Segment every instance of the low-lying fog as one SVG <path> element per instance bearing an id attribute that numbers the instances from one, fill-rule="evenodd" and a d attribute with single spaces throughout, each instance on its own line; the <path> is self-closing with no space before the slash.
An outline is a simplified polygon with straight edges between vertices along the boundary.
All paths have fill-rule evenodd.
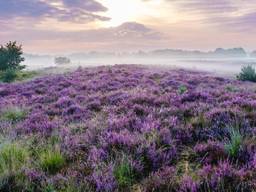
<path id="1" fill-rule="evenodd" d="M 70 58 L 72 63 L 68 64 L 55 64 L 54 57 L 52 56 L 44 56 L 46 57 L 40 56 L 42 57 L 26 57 L 25 65 L 27 65 L 27 70 L 33 70 L 44 69 L 54 67 L 60 68 L 67 69 L 77 68 L 78 66 L 87 67 L 100 66 L 104 65 L 127 64 L 141 64 L 151 66 L 157 66 L 175 68 L 180 68 L 204 71 L 214 73 L 218 75 L 233 76 L 239 73 L 242 66 L 250 64 L 256 67 L 256 58 L 245 57 L 243 58 L 188 58 L 156 58 L 146 57 L 142 58 L 122 57 L 100 58 L 87 58 L 89 59 Z"/>

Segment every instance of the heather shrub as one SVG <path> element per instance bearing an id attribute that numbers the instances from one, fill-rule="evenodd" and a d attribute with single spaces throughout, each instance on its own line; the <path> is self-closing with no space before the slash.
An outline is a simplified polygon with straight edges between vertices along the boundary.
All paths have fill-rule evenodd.
<path id="1" fill-rule="evenodd" d="M 237 76 L 237 80 L 238 79 L 242 81 L 249 81 L 256 82 L 256 72 L 254 67 L 250 65 L 246 66 L 244 66 L 241 70 L 240 74 Z"/>
<path id="2" fill-rule="evenodd" d="M 256 185 L 256 139 L 255 114 L 256 106 L 254 85 L 222 78 L 217 78 L 197 72 L 188 72 L 183 70 L 159 71 L 157 77 L 157 82 L 152 76 L 152 70 L 144 67 L 128 66 L 115 66 L 82 69 L 69 73 L 38 78 L 28 82 L 10 84 L 0 83 L 0 138 L 4 140 L 20 141 L 23 145 L 14 145 L 20 149 L 25 144 L 29 159 L 17 167 L 16 171 L 4 177 L 0 191 L 20 191 L 29 192 L 56 191 L 60 192 L 85 191 L 99 192 L 110 191 L 174 191 L 255 191 Z M 6 106 L 25 106 L 10 113 Z M 189 91 L 178 91 L 180 85 L 186 85 Z M 18 114 L 25 109 L 30 109 L 24 116 Z M 239 127 L 239 131 L 230 127 Z M 234 91 L 232 87 L 236 88 L 240 91 Z"/>
<path id="3" fill-rule="evenodd" d="M 9 107 L 4 110 L 3 111 L 1 115 L 2 118 L 6 120 L 8 120 L 12 122 L 17 122 L 22 120 L 26 118 L 27 114 L 27 112 L 23 109 L 18 107 L 12 106 L 10 107 Z"/>
<path id="4" fill-rule="evenodd" d="M 39 162 L 42 169 L 47 172 L 51 174 L 55 174 L 56 173 L 60 170 L 62 169 L 65 164 L 65 158 L 60 151 L 60 149 L 54 149 L 48 148 L 39 154 Z"/>

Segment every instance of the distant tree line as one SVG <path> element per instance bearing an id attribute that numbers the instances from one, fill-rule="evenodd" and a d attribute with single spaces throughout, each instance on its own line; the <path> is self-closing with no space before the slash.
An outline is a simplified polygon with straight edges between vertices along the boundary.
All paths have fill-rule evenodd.
<path id="1" fill-rule="evenodd" d="M 65 57 L 56 57 L 55 60 L 55 64 L 59 65 L 66 64 L 70 64 L 71 62 L 71 60 L 69 58 Z"/>

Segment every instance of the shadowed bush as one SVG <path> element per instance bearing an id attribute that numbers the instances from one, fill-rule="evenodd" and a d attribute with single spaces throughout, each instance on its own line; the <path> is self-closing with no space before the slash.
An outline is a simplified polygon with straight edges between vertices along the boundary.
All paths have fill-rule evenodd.
<path id="1" fill-rule="evenodd" d="M 1 72 L 0 76 L 0 80 L 7 83 L 13 82 L 16 78 L 17 77 L 17 73 L 16 70 L 12 69 L 7 69 L 6 71 L 2 72 Z"/>
<path id="2" fill-rule="evenodd" d="M 247 81 L 256 82 L 256 73 L 255 68 L 250 65 L 246 66 L 244 66 L 241 70 L 240 74 L 237 76 L 237 80 L 238 79 L 242 81 Z"/>

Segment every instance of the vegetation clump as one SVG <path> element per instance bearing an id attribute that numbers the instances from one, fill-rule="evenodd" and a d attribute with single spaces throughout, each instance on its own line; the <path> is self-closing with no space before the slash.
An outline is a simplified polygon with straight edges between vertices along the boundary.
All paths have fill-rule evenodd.
<path id="1" fill-rule="evenodd" d="M 59 149 L 53 149 L 49 148 L 47 149 L 46 149 L 42 152 L 39 155 L 39 159 L 41 168 L 45 171 L 51 174 L 54 174 L 59 171 L 63 167 L 65 163 L 65 159 L 63 155 L 62 154 Z"/>
<path id="2" fill-rule="evenodd" d="M 27 114 L 26 110 L 23 109 L 15 106 L 10 106 L 3 110 L 2 115 L 1 113 L 1 118 L 12 122 L 17 122 L 25 119 Z"/>
<path id="3" fill-rule="evenodd" d="M 1 45 L 0 48 L 0 80 L 8 83 L 14 81 L 18 75 L 18 71 L 19 72 L 25 68 L 25 66 L 20 64 L 25 60 L 22 56 L 23 54 L 22 47 L 21 45 L 17 45 L 17 42 L 16 41 L 12 42 L 10 40 L 5 46 Z"/>
<path id="4" fill-rule="evenodd" d="M 243 81 L 247 81 L 256 82 L 256 72 L 254 67 L 250 65 L 246 66 L 244 66 L 241 70 L 240 74 L 237 77 L 237 79 Z"/>

